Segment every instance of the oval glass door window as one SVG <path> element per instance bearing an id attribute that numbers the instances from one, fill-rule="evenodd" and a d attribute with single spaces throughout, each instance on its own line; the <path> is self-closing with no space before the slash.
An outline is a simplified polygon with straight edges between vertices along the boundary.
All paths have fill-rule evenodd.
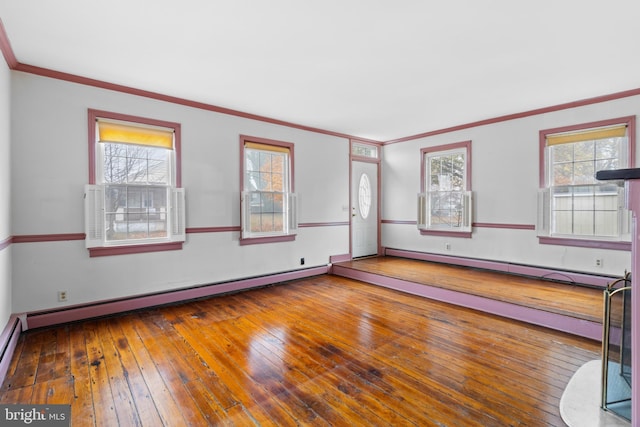
<path id="1" fill-rule="evenodd" d="M 369 216 L 371 205 L 371 186 L 370 181 L 367 174 L 363 173 L 360 178 L 359 183 L 358 198 L 360 214 L 364 220 Z"/>

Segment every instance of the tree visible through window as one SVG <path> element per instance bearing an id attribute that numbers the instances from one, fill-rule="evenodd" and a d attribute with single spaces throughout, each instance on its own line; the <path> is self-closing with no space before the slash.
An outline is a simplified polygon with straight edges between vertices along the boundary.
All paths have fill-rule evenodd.
<path id="1" fill-rule="evenodd" d="M 469 189 L 469 164 L 470 142 L 449 145 L 422 149 L 422 165 L 424 180 L 421 186 L 423 191 L 418 198 L 418 226 L 422 231 L 471 232 L 471 193 Z"/>
<path id="2" fill-rule="evenodd" d="M 90 129 L 95 131 L 95 139 L 90 140 L 91 169 L 90 182 L 85 191 L 86 243 L 93 253 L 100 253 L 98 247 L 112 247 L 135 244 L 151 246 L 184 240 L 184 192 L 177 186 L 176 159 L 179 146 L 176 141 L 175 130 L 180 125 L 168 123 L 171 127 L 160 125 L 167 123 L 142 119 L 111 113 L 90 110 Z M 173 248 L 165 245 L 162 250 Z"/>
<path id="3" fill-rule="evenodd" d="M 267 241 L 290 240 L 297 227 L 295 195 L 292 191 L 292 168 L 293 144 L 256 138 L 241 137 L 241 144 L 243 164 L 242 180 L 243 184 L 242 205 L 242 244 Z M 255 240 L 263 238 L 268 240 Z"/>
<path id="4" fill-rule="evenodd" d="M 167 219 L 170 184 L 170 166 L 171 150 L 165 148 L 151 147 L 132 144 L 101 143 L 103 164 L 103 181 L 105 185 L 105 203 L 106 241 L 168 237 Z"/>
<path id="5" fill-rule="evenodd" d="M 245 151 L 246 163 L 246 188 L 249 193 L 250 215 L 250 229 L 252 233 L 283 233 L 285 226 L 285 201 L 287 176 L 285 172 L 285 165 L 288 161 L 288 154 L 284 152 L 277 152 L 250 147 L 246 147 Z"/>

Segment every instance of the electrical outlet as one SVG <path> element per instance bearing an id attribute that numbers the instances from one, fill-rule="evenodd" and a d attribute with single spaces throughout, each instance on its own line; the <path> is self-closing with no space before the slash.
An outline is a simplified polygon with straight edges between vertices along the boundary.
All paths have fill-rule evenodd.
<path id="1" fill-rule="evenodd" d="M 305 258 L 303 257 L 304 258 L 300 258 L 300 265 L 304 265 L 305 263 Z"/>
<path id="2" fill-rule="evenodd" d="M 449 243 L 445 243 L 445 250 L 449 251 L 450 249 L 451 251 L 451 244 Z"/>
<path id="3" fill-rule="evenodd" d="M 598 258 L 596 259 L 595 260 L 595 266 L 598 267 L 603 267 L 603 259 L 599 258 Z"/>
<path id="4" fill-rule="evenodd" d="M 58 301 L 61 302 L 66 302 L 68 298 L 68 296 L 67 291 L 58 291 Z"/>

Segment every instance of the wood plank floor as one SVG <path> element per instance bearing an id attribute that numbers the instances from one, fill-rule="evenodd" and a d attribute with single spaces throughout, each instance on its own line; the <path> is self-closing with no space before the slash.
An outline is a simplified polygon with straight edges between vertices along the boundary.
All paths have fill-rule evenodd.
<path id="1" fill-rule="evenodd" d="M 532 308 L 595 322 L 602 323 L 603 309 L 603 289 L 546 280 L 466 267 L 389 256 L 360 259 L 336 264 L 344 267 L 431 286 L 448 289 Z"/>
<path id="2" fill-rule="evenodd" d="M 27 331 L 21 337 L 6 379 L 0 390 L 0 403 L 71 403 L 72 426 L 181 426 L 185 425 L 272 426 L 564 426 L 559 413 L 559 398 L 572 375 L 584 362 L 599 358 L 600 343 L 336 276 L 325 275 L 235 294 L 60 326 Z"/>

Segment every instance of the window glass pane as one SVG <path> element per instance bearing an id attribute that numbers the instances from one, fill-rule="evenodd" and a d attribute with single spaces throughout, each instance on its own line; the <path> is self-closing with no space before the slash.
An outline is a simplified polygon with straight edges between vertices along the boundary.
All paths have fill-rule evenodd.
<path id="1" fill-rule="evenodd" d="M 452 156 L 452 170 L 453 175 L 452 179 L 453 189 L 458 191 L 463 190 L 465 186 L 464 183 L 465 165 L 464 156 L 460 152 L 459 154 Z"/>
<path id="2" fill-rule="evenodd" d="M 457 227 L 461 226 L 462 220 L 463 196 L 462 192 L 438 191 L 429 193 L 430 213 L 430 225 L 435 228 L 445 226 L 448 228 Z"/>
<path id="3" fill-rule="evenodd" d="M 569 235 L 567 234 L 572 234 L 573 229 L 572 212 L 563 210 L 561 211 L 552 211 L 552 223 L 554 227 L 555 233 Z"/>
<path id="4" fill-rule="evenodd" d="M 466 160 L 467 148 L 457 148 L 449 150 L 425 152 L 425 187 L 427 200 L 426 219 L 426 228 L 436 230 L 454 230 L 469 226 L 463 223 L 465 205 L 464 201 L 466 186 L 466 177 L 468 165 Z"/>
<path id="5" fill-rule="evenodd" d="M 573 183 L 573 163 L 561 163 L 553 165 L 552 177 L 553 185 L 569 185 Z"/>
<path id="6" fill-rule="evenodd" d="M 106 237 L 107 241 L 115 241 L 133 239 L 158 238 L 167 237 L 167 189 L 163 187 L 135 186 L 126 185 L 108 185 L 105 189 L 105 203 Z"/>
<path id="7" fill-rule="evenodd" d="M 253 191 L 262 189 L 261 180 L 261 174 L 257 172 L 249 172 L 247 173 L 247 177 L 245 180 L 245 186 L 249 191 Z"/>
<path id="8" fill-rule="evenodd" d="M 593 161 L 588 161 L 584 162 L 576 162 L 574 165 L 574 184 L 589 184 L 595 182 L 595 165 Z"/>
<path id="9" fill-rule="evenodd" d="M 360 156 L 374 158 L 378 158 L 378 151 L 376 146 L 365 144 L 354 143 L 352 146 L 352 154 L 356 156 Z"/>
<path id="10" fill-rule="evenodd" d="M 271 172 L 271 163 L 272 157 L 271 153 L 270 153 L 262 151 L 259 154 L 259 170 L 262 172 L 266 173 Z"/>
<path id="11" fill-rule="evenodd" d="M 587 193 L 575 193 L 573 200 L 573 207 L 575 211 L 593 211 L 594 207 L 594 195 Z"/>
<path id="12" fill-rule="evenodd" d="M 126 147 L 122 144 L 101 144 L 101 146 L 104 150 L 103 163 L 103 182 L 108 183 L 127 183 L 127 162 Z"/>
<path id="13" fill-rule="evenodd" d="M 593 211 L 574 211 L 573 234 L 577 235 L 590 236 L 594 235 L 595 232 L 594 227 L 594 216 Z"/>
<path id="14" fill-rule="evenodd" d="M 427 188 L 431 191 L 453 191 L 451 190 L 462 191 L 466 188 L 465 177 L 466 165 L 464 153 L 460 152 L 450 154 L 434 155 L 428 156 L 428 177 Z"/>
<path id="15" fill-rule="evenodd" d="M 148 169 L 146 147 L 131 145 L 126 145 L 127 149 L 127 157 L 126 161 L 127 173 L 127 182 L 132 183 L 147 183 Z"/>
<path id="16" fill-rule="evenodd" d="M 284 192 L 288 184 L 286 180 L 287 172 L 286 168 L 288 156 L 284 153 L 274 153 L 246 148 L 245 153 L 246 162 L 245 179 L 245 190 L 250 191 L 254 190 L 267 191 L 277 191 Z"/>
<path id="17" fill-rule="evenodd" d="M 141 146 L 130 144 L 102 143 L 100 145 L 104 151 L 103 158 L 103 172 L 102 181 L 106 183 L 157 183 L 168 184 L 170 178 L 169 169 L 170 171 L 171 150 L 161 148 Z"/>
<path id="18" fill-rule="evenodd" d="M 595 234 L 601 236 L 616 236 L 618 231 L 618 214 L 617 210 L 615 211 L 595 211 Z"/>
<path id="19" fill-rule="evenodd" d="M 265 233 L 284 232 L 284 220 L 285 216 L 284 195 L 280 193 L 255 192 L 250 194 L 249 198 L 251 206 L 250 231 L 257 233 Z"/>
<path id="20" fill-rule="evenodd" d="M 245 190 L 251 192 L 249 197 L 250 209 L 250 223 L 249 228 L 252 233 L 285 233 L 285 218 L 286 214 L 285 195 L 288 189 L 288 154 L 283 152 L 263 150 L 252 148 L 245 148 Z"/>
<path id="21" fill-rule="evenodd" d="M 595 187 L 595 201 L 594 208 L 597 210 L 605 210 L 618 211 L 618 187 L 611 185 L 606 185 L 600 185 Z"/>
<path id="22" fill-rule="evenodd" d="M 596 141 L 596 159 L 617 159 L 618 155 L 619 145 L 619 138 L 611 138 L 609 139 Z"/>
<path id="23" fill-rule="evenodd" d="M 604 236 L 609 237 L 617 235 L 618 225 L 618 191 L 616 186 L 609 184 L 603 185 L 567 187 L 556 187 L 552 189 L 552 209 L 553 229 L 556 234 L 563 234 L 585 236 Z"/>
<path id="24" fill-rule="evenodd" d="M 552 147 L 553 152 L 554 162 L 560 163 L 561 162 L 573 162 L 573 144 L 562 144 L 558 145 Z"/>
<path id="25" fill-rule="evenodd" d="M 600 160 L 596 161 L 595 168 L 596 172 L 602 170 L 612 170 L 619 169 L 621 168 L 620 163 L 618 159 L 608 159 L 606 160 Z"/>
<path id="26" fill-rule="evenodd" d="M 267 195 L 269 198 L 271 202 L 271 212 L 278 213 L 283 213 L 284 211 L 284 197 L 283 193 L 272 193 Z"/>
<path id="27" fill-rule="evenodd" d="M 370 211 L 372 199 L 371 186 L 369 178 L 367 174 L 363 173 L 360 178 L 358 190 L 358 201 L 360 214 L 362 217 L 364 219 L 368 218 Z"/>
<path id="28" fill-rule="evenodd" d="M 257 171 L 259 170 L 260 162 L 260 152 L 255 150 L 249 149 L 245 149 L 245 172 Z"/>
<path id="29" fill-rule="evenodd" d="M 593 236 L 608 237 L 617 236 L 619 228 L 618 211 L 619 201 L 618 184 L 610 182 L 600 185 L 595 178 L 596 171 L 616 169 L 627 167 L 624 144 L 629 140 L 625 137 L 613 137 L 594 140 L 561 143 L 548 147 L 548 165 L 550 173 L 552 233 L 580 236 Z"/>
<path id="30" fill-rule="evenodd" d="M 573 143 L 574 147 L 574 160 L 576 161 L 593 160 L 595 155 L 595 141 L 582 141 L 580 142 Z"/>

